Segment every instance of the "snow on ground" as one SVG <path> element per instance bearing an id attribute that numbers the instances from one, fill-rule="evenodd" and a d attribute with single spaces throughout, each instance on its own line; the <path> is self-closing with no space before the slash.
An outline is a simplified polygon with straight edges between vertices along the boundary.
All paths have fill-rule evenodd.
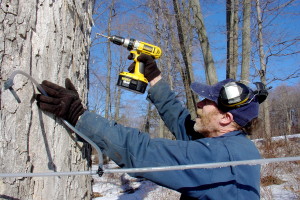
<path id="1" fill-rule="evenodd" d="M 93 200 L 142 200 L 140 199 L 149 200 L 158 200 L 163 199 L 174 200 L 178 200 L 180 196 L 179 192 L 174 191 L 164 188 L 144 179 L 131 177 L 127 174 L 105 174 L 101 177 L 94 175 L 93 177 L 94 181 L 93 188 L 94 196 Z M 111 169 L 119 167 L 111 161 L 106 167 Z M 97 170 L 98 165 L 93 166 L 93 170 Z"/>
<path id="2" fill-rule="evenodd" d="M 141 178 L 133 178 L 126 174 L 105 174 L 101 177 L 94 175 L 93 178 L 94 182 L 93 187 L 93 191 L 94 195 L 93 200 L 171 200 L 178 200 L 180 196 L 178 192 L 156 185 L 156 184 Z M 277 163 L 265 165 L 262 166 L 261 176 L 267 181 L 266 185 L 261 185 L 261 200 L 300 200 L 300 161 L 295 162 L 283 163 Z M 273 141 L 280 142 L 275 149 L 273 157 L 296 156 L 300 156 L 300 134 L 292 135 L 285 138 L 284 136 L 273 138 Z M 104 168 L 118 168 L 118 166 L 112 161 Z M 263 141 L 261 140 L 254 140 L 258 147 L 261 148 Z M 96 170 L 98 166 L 94 165 L 92 170 Z M 289 141 L 288 146 L 283 142 Z"/>

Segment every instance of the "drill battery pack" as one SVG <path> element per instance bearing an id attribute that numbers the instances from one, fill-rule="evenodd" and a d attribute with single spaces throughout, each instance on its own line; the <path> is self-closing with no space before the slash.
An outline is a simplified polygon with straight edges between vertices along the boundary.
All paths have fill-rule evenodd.
<path id="1" fill-rule="evenodd" d="M 145 78 L 136 76 L 135 75 L 130 73 L 124 72 L 123 72 L 119 74 L 119 76 L 118 80 L 117 85 L 125 89 L 132 91 L 136 93 L 141 93 L 141 94 L 145 93 L 146 87 L 147 89 L 148 81 L 146 80 L 142 80 Z"/>

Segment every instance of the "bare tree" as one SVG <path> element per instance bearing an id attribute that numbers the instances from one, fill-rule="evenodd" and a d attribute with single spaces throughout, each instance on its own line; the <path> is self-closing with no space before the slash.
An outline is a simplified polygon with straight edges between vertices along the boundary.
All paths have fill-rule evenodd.
<path id="1" fill-rule="evenodd" d="M 266 73 L 265 54 L 263 48 L 263 35 L 262 30 L 263 32 L 262 24 L 261 11 L 260 4 L 260 0 L 256 0 L 257 21 L 258 25 L 258 35 L 259 47 L 260 67 L 261 67 L 260 74 L 260 79 L 262 83 L 266 85 Z M 265 136 L 268 142 L 270 142 L 271 136 L 270 124 L 269 105 L 268 100 L 267 98 L 263 104 L 262 103 L 263 114 L 264 124 L 264 128 Z"/>
<path id="2" fill-rule="evenodd" d="M 87 104 L 88 72 L 87 68 L 89 56 L 90 37 L 92 22 L 92 9 L 94 2 L 90 1 L 81 2 L 77 1 L 46 1 L 1 1 L 0 16 L 1 20 L 0 29 L 1 40 L 0 45 L 1 81 L 6 80 L 13 71 L 18 69 L 26 72 L 40 82 L 45 79 L 64 86 L 64 81 L 68 76 L 77 88 L 83 103 Z M 30 81 L 22 76 L 17 74 L 14 87 L 22 101 L 19 105 L 8 91 L 4 91 L 1 98 L 0 167 L 1 173 L 35 172 L 84 171 L 89 169 L 89 160 L 85 159 L 90 153 L 84 142 L 76 142 L 76 137 L 63 125 L 59 119 L 48 113 L 43 112 L 37 108 L 33 95 L 35 91 Z M 56 177 L 8 178 L 1 178 L 0 183 L 0 198 L 7 199 L 91 199 L 91 176 Z"/>
<path id="3" fill-rule="evenodd" d="M 243 3 L 243 19 L 242 38 L 242 56 L 241 75 L 241 81 L 247 84 L 247 83 L 249 79 L 250 59 L 251 47 L 251 34 L 250 30 L 251 26 L 250 22 L 251 12 L 251 0 L 244 0 Z"/>
<path id="4" fill-rule="evenodd" d="M 191 34 L 191 31 L 187 31 L 189 30 L 183 28 L 184 26 L 183 22 L 186 17 L 190 17 L 188 13 L 181 13 L 178 0 L 173 0 L 173 5 L 175 13 L 176 22 L 177 26 L 177 30 L 181 52 L 185 66 L 185 70 L 183 70 L 182 77 L 185 89 L 187 102 L 186 102 L 188 110 L 190 111 L 192 118 L 196 118 L 196 97 L 191 91 L 189 86 L 194 80 L 193 70 L 192 66 L 191 57 L 191 52 L 187 36 Z"/>
<path id="5" fill-rule="evenodd" d="M 269 96 L 270 107 L 271 131 L 273 136 L 285 135 L 286 136 L 292 134 L 299 133 L 300 125 L 299 127 L 300 115 L 300 108 L 298 102 L 300 96 L 299 83 L 294 86 L 289 86 L 284 84 L 280 85 L 273 90 L 272 91 Z"/>
<path id="6" fill-rule="evenodd" d="M 203 18 L 200 4 L 199 0 L 190 0 L 191 7 L 193 11 L 195 23 L 196 31 L 198 35 L 198 39 L 199 39 L 203 56 L 204 61 L 205 73 L 206 77 L 206 81 L 209 85 L 214 84 L 218 82 L 218 80 L 215 68 L 214 61 L 212 55 L 208 38 L 205 27 Z"/>
<path id="7" fill-rule="evenodd" d="M 111 106 L 111 70 L 112 66 L 111 49 L 111 44 L 108 40 L 107 45 L 107 52 L 106 50 L 107 56 L 107 67 L 106 86 L 106 92 L 105 111 L 105 118 L 109 119 L 110 117 L 109 112 L 110 114 Z M 111 27 L 112 19 L 114 15 L 114 6 L 115 2 L 116 1 L 112 0 L 111 3 L 109 11 L 109 15 L 107 29 L 107 35 L 110 36 L 111 34 Z"/>
<path id="8" fill-rule="evenodd" d="M 190 98 L 190 90 L 189 85 L 193 80 L 193 69 L 186 66 L 193 66 L 193 53 L 201 48 L 205 69 L 205 77 L 215 77 L 215 83 L 217 79 L 214 61 L 211 53 L 211 49 L 206 31 L 199 1 L 176 0 L 170 1 L 165 0 L 155 1 L 137 2 L 134 6 L 130 5 L 126 11 L 126 3 L 122 2 L 122 8 L 119 8 L 120 2 L 116 1 L 117 16 L 112 24 L 112 33 L 120 32 L 122 36 L 128 36 L 151 43 L 161 46 L 163 53 L 162 58 L 157 61 L 158 65 L 162 67 L 163 76 L 168 80 L 172 88 L 176 88 L 177 97 L 188 105 L 188 109 L 192 110 L 194 102 Z M 259 58 L 259 51 L 251 44 L 257 44 L 259 40 L 256 32 L 258 25 L 254 23 L 250 24 L 251 18 L 256 16 L 251 15 L 251 0 L 246 0 L 240 1 L 243 17 L 238 15 L 239 0 L 231 0 L 230 2 L 229 28 L 227 33 L 224 25 L 221 29 L 226 33 L 231 40 L 230 49 L 235 50 L 230 53 L 231 61 L 230 67 L 234 66 L 234 69 L 227 70 L 228 76 L 232 78 L 241 77 L 242 81 L 248 82 L 249 79 L 257 79 L 258 70 L 263 75 L 267 70 L 259 69 L 255 71 L 250 69 L 250 59 L 252 59 L 251 67 L 255 67 L 257 64 L 256 58 Z M 285 57 L 297 54 L 299 51 L 295 47 L 299 42 L 299 37 L 294 39 L 287 38 L 286 40 L 279 39 L 275 42 L 276 38 L 269 37 L 268 32 L 268 26 L 276 16 L 280 16 L 282 11 L 280 10 L 294 2 L 293 0 L 283 3 L 277 3 L 274 1 L 264 1 L 263 11 L 263 16 L 271 18 L 268 22 L 264 21 L 264 55 L 265 65 L 272 66 L 267 64 L 275 57 Z M 153 108 L 147 106 L 149 113 L 146 124 L 150 131 L 159 127 L 159 121 L 154 119 Z M 291 74 L 284 77 L 275 76 L 272 80 L 268 69 L 268 75 L 267 83 L 277 80 L 299 77 L 299 70 L 295 69 Z M 237 63 L 239 59 L 237 52 L 243 52 L 241 59 L 242 67 L 241 74 L 237 73 Z M 242 37 L 239 36 L 238 28 L 239 19 L 243 19 Z M 125 106 L 120 104 L 120 116 L 124 112 Z M 123 48 L 117 47 L 116 51 L 113 50 L 114 46 L 111 47 L 115 55 Z M 116 59 L 112 59 L 112 65 L 117 66 Z M 102 21 L 107 28 L 107 21 L 102 18 Z M 237 41 L 241 37 L 240 46 L 237 46 Z M 200 48 L 195 45 L 198 45 L 197 38 L 200 41 Z M 143 12 L 143 17 L 139 16 L 138 12 Z M 112 113 L 117 108 L 116 103 L 114 109 L 112 106 Z M 112 79 L 116 76 L 112 70 Z M 278 6 L 268 6 L 272 4 L 278 4 Z M 209 83 L 212 78 L 208 78 L 207 82 Z M 209 1 L 204 1 L 207 3 L 216 3 Z M 104 11 L 108 13 L 108 7 Z M 113 102 L 117 98 L 111 98 Z M 116 88 L 115 93 L 110 95 L 116 95 Z"/>
<path id="9" fill-rule="evenodd" d="M 227 55 L 226 74 L 226 78 L 229 78 L 236 79 L 237 75 L 238 55 L 238 13 L 239 1 L 237 0 L 227 0 L 226 7 L 226 14 L 227 34 Z"/>
<path id="10" fill-rule="evenodd" d="M 114 120 L 117 122 L 119 122 L 120 118 L 120 111 L 121 99 L 122 91 L 121 93 L 121 88 L 119 87 L 115 87 L 115 93 L 114 91 L 115 97 L 114 116 Z M 122 55 L 121 57 L 120 55 L 120 62 L 118 66 L 119 66 L 118 68 L 118 72 L 120 72 L 124 70 L 125 65 L 123 59 Z"/>

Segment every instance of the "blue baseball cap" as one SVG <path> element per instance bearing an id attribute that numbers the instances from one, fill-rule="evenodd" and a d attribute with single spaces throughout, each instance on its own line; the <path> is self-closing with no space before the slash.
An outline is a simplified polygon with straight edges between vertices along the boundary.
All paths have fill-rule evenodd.
<path id="1" fill-rule="evenodd" d="M 248 101 L 244 104 L 239 107 L 226 107 L 226 111 L 231 113 L 233 116 L 234 121 L 239 125 L 243 127 L 247 125 L 251 120 L 258 117 L 259 111 L 259 103 L 257 99 L 252 92 L 252 93 Z M 203 83 L 196 82 L 192 83 L 190 87 L 191 87 L 192 91 L 202 97 L 212 101 L 215 102 L 220 110 L 224 110 L 224 105 L 220 103 L 219 99 L 221 90 L 222 90 L 223 86 L 231 82 L 237 82 L 236 80 L 232 79 L 227 79 L 222 81 L 221 81 L 213 85 L 201 84 Z M 249 87 L 248 90 L 252 91 Z"/>

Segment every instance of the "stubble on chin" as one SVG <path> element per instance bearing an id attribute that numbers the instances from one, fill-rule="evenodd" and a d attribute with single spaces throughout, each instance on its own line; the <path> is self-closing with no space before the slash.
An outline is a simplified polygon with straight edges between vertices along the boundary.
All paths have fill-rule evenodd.
<path id="1" fill-rule="evenodd" d="M 206 129 L 204 125 L 199 123 L 199 121 L 197 124 L 197 121 L 194 125 L 193 130 L 194 128 L 194 131 L 199 133 L 205 137 L 208 137 L 209 135 L 209 131 L 207 130 Z"/>
<path id="2" fill-rule="evenodd" d="M 206 115 L 202 115 L 204 114 L 199 115 L 197 119 L 196 118 L 196 122 L 193 127 L 195 131 L 201 134 L 205 137 L 210 137 L 210 136 L 213 132 L 217 131 L 217 130 L 214 123 L 212 123 L 215 119 L 216 114 L 218 114 L 218 111 L 214 111 Z"/>

